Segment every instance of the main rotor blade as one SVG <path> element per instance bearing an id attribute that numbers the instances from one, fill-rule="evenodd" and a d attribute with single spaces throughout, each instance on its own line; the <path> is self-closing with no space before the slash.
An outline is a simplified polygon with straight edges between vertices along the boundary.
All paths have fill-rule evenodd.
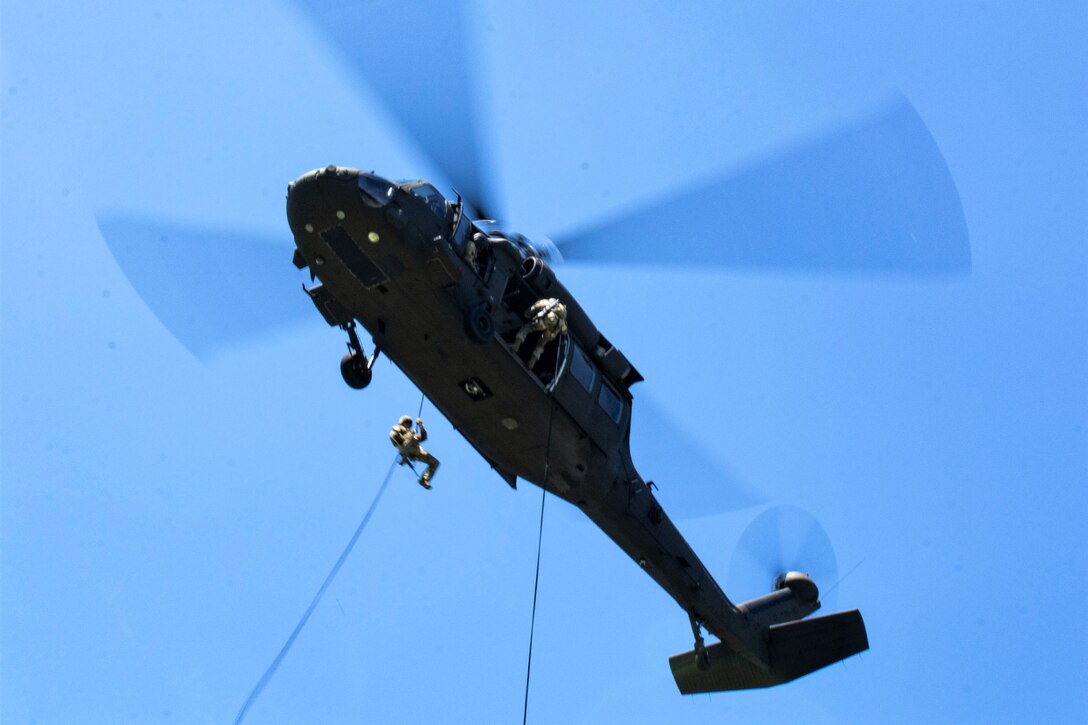
<path id="1" fill-rule="evenodd" d="M 654 480 L 658 490 L 655 494 L 670 517 L 676 519 L 697 517 L 734 511 L 760 504 L 767 500 L 754 489 L 731 474 L 699 443 L 690 438 L 689 425 L 675 419 L 651 398 L 640 394 L 635 400 L 632 411 L 631 449 L 635 464 L 644 478 Z"/>
<path id="2" fill-rule="evenodd" d="M 219 230 L 179 225 L 116 214 L 98 214 L 98 226 L 114 258 L 146 304 L 179 341 L 200 359 L 227 343 L 262 335 L 293 321 L 313 318 L 314 311 L 298 286 L 297 276 L 291 262 L 292 248 L 275 240 L 267 240 Z"/>
<path id="3" fill-rule="evenodd" d="M 300 0 L 302 6 L 346 55 L 360 79 L 372 86 L 395 116 L 461 193 L 485 218 L 496 214 L 483 175 L 476 101 L 472 91 L 469 53 L 473 50 L 473 34 L 467 24 L 464 3 L 406 2 L 399 0 L 373 0 L 366 2 L 334 2 L 330 0 Z"/>
<path id="4" fill-rule="evenodd" d="M 741 172 L 684 190 L 632 213 L 573 234 L 552 236 L 567 261 L 611 261 L 689 266 L 715 265 L 741 268 L 925 274 L 968 272 L 971 262 L 968 233 L 958 192 L 937 144 L 909 101 L 898 96 L 869 117 Z"/>

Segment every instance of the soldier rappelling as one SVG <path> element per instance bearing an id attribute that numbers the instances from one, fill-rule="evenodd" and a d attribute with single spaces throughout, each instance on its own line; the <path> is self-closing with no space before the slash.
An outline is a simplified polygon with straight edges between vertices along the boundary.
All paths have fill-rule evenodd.
<path id="1" fill-rule="evenodd" d="M 412 419 L 406 415 L 400 418 L 397 424 L 393 426 L 390 432 L 390 438 L 394 446 L 401 455 L 400 465 L 410 464 L 411 461 L 418 461 L 426 464 L 427 468 L 420 477 L 419 482 L 426 490 L 431 488 L 430 482 L 439 465 L 438 459 L 421 447 L 421 443 L 427 439 L 427 433 L 420 417 L 415 421 L 419 429 L 418 433 L 412 428 Z"/>

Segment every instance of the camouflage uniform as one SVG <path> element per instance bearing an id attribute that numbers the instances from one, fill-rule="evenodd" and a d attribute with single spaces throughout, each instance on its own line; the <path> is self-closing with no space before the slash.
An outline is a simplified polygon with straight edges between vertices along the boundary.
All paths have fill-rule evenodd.
<path id="1" fill-rule="evenodd" d="M 475 267 L 479 249 L 482 245 L 487 243 L 487 236 L 482 233 L 477 233 L 466 242 L 464 258 L 467 263 Z"/>
<path id="2" fill-rule="evenodd" d="M 421 476 L 419 482 L 424 488 L 431 489 L 430 481 L 439 465 L 439 461 L 419 445 L 427 439 L 427 433 L 420 418 L 416 418 L 416 422 L 419 428 L 419 434 L 412 430 L 412 419 L 408 416 L 402 416 L 397 425 L 393 426 L 390 433 L 390 439 L 401 456 L 400 465 L 404 465 L 412 461 L 419 461 L 427 464 L 427 468 Z"/>
<path id="3" fill-rule="evenodd" d="M 530 332 L 540 332 L 541 336 L 536 345 L 528 363 L 530 369 L 534 367 L 542 354 L 546 345 L 568 331 L 566 320 L 566 307 L 555 298 L 540 299 L 530 307 L 525 316 L 530 320 L 519 330 L 514 343 L 514 348 L 519 349 Z"/>

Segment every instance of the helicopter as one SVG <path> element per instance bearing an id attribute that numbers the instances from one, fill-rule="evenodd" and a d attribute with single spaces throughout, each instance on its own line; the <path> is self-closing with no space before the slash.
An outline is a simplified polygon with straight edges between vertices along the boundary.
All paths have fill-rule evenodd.
<path id="1" fill-rule="evenodd" d="M 349 352 L 340 361 L 345 383 L 359 390 L 369 385 L 378 353 L 387 355 L 512 488 L 520 477 L 578 507 L 688 613 L 695 648 L 669 659 L 678 687 L 683 694 L 773 686 L 787 682 L 869 648 L 864 622 L 857 609 L 803 620 L 820 607 L 818 587 L 808 575 L 795 571 L 781 573 L 771 593 L 734 606 L 685 540 L 633 465 L 630 448 L 633 385 L 643 380 L 634 365 L 600 332 L 539 251 L 526 237 L 476 222 L 463 198 L 450 203 L 426 180 L 395 183 L 376 174 L 332 165 L 305 174 L 288 186 L 287 215 L 297 246 L 293 262 L 321 283 L 305 290 L 327 323 L 347 331 Z M 521 332 L 539 301 L 565 306 L 568 331 L 549 340 L 539 331 Z M 372 335 L 375 351 L 368 358 L 356 331 L 359 324 Z M 721 640 L 707 647 L 701 632 L 704 628 Z"/>
<path id="2" fill-rule="evenodd" d="M 635 471 L 629 445 L 634 385 L 642 378 L 629 360 L 605 338 L 553 273 L 553 248 L 485 221 L 497 209 L 489 195 L 467 105 L 450 98 L 463 92 L 464 50 L 425 50 L 437 38 L 457 38 L 457 21 L 429 7 L 427 22 L 447 26 L 442 32 L 388 32 L 389 40 L 408 45 L 424 67 L 428 52 L 443 55 L 443 75 L 411 73 L 401 64 L 387 64 L 373 74 L 373 57 L 388 57 L 374 43 L 356 47 L 341 34 L 358 22 L 336 22 L 345 11 L 313 9 L 417 140 L 461 194 L 449 200 L 425 180 L 394 182 L 372 173 L 333 165 L 301 176 L 288 191 L 288 215 L 297 248 L 294 261 L 322 282 L 306 292 L 328 323 L 348 333 L 349 352 L 341 362 L 341 374 L 351 387 L 366 387 L 378 350 L 396 363 L 512 487 L 519 478 L 541 485 L 583 511 L 686 610 L 696 645 L 670 661 L 681 693 L 778 685 L 867 648 L 864 622 L 856 611 L 805 619 L 820 606 L 816 583 L 800 572 L 781 572 L 770 594 L 738 605 L 729 601 L 653 496 L 653 486 Z M 730 242 L 712 250 L 684 249 L 685 260 L 755 267 L 957 270 L 969 263 L 961 214 L 944 163 L 910 104 L 898 98 L 871 118 L 791 159 L 782 159 L 777 173 L 715 183 L 686 198 L 679 214 L 676 198 L 556 245 L 564 257 L 574 260 L 606 257 L 619 244 L 644 259 L 674 252 L 659 244 L 637 246 L 649 225 L 645 219 L 669 208 L 679 216 L 710 212 L 730 218 Z M 883 204 L 907 210 L 879 229 L 882 244 L 873 244 L 872 219 L 892 217 L 841 204 L 841 214 L 814 213 L 811 197 L 818 186 L 831 198 L 842 190 L 819 164 L 850 144 L 870 161 L 862 169 L 882 168 L 877 180 L 848 178 L 848 185 L 876 187 Z M 568 309 L 570 332 L 545 348 L 540 360 L 530 364 L 531 336 L 523 349 L 513 344 L 533 302 L 559 298 Z M 769 181 L 794 178 L 792 214 L 745 223 L 737 210 Z M 803 226 L 819 230 L 820 223 L 835 225 L 852 245 L 775 244 Z M 359 323 L 374 338 L 374 354 L 367 357 L 358 334 Z M 889 150 L 881 142 L 890 134 L 918 140 Z M 898 175 L 893 192 L 911 188 L 905 201 L 876 182 Z M 485 412 L 504 404 L 517 411 L 495 417 Z M 702 629 L 722 640 L 706 646 Z M 469 240 L 478 247 L 475 259 L 465 253 Z M 756 192 L 733 193 L 746 184 Z"/>

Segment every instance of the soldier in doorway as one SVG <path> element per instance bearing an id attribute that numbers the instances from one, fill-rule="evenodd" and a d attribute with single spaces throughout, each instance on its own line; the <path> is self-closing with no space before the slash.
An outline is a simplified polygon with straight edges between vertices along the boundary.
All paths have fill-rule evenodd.
<path id="1" fill-rule="evenodd" d="M 543 353 L 546 345 L 568 331 L 566 320 L 567 311 L 565 306 L 554 298 L 540 299 L 530 307 L 526 314 L 529 321 L 519 330 L 514 343 L 514 349 L 518 351 L 531 331 L 542 333 L 527 364 L 531 370 Z"/>
<path id="2" fill-rule="evenodd" d="M 426 463 L 427 468 L 420 477 L 419 482 L 426 490 L 431 488 L 430 482 L 439 465 L 439 461 L 431 454 L 421 447 L 420 443 L 427 439 L 427 433 L 420 418 L 415 419 L 419 432 L 413 431 L 412 420 L 409 416 L 402 416 L 390 432 L 390 439 L 401 456 L 400 465 L 409 464 L 411 460 Z"/>
<path id="3" fill-rule="evenodd" d="M 479 251 L 483 245 L 488 243 L 487 235 L 478 232 L 466 242 L 464 258 L 467 263 L 475 267 Z"/>

